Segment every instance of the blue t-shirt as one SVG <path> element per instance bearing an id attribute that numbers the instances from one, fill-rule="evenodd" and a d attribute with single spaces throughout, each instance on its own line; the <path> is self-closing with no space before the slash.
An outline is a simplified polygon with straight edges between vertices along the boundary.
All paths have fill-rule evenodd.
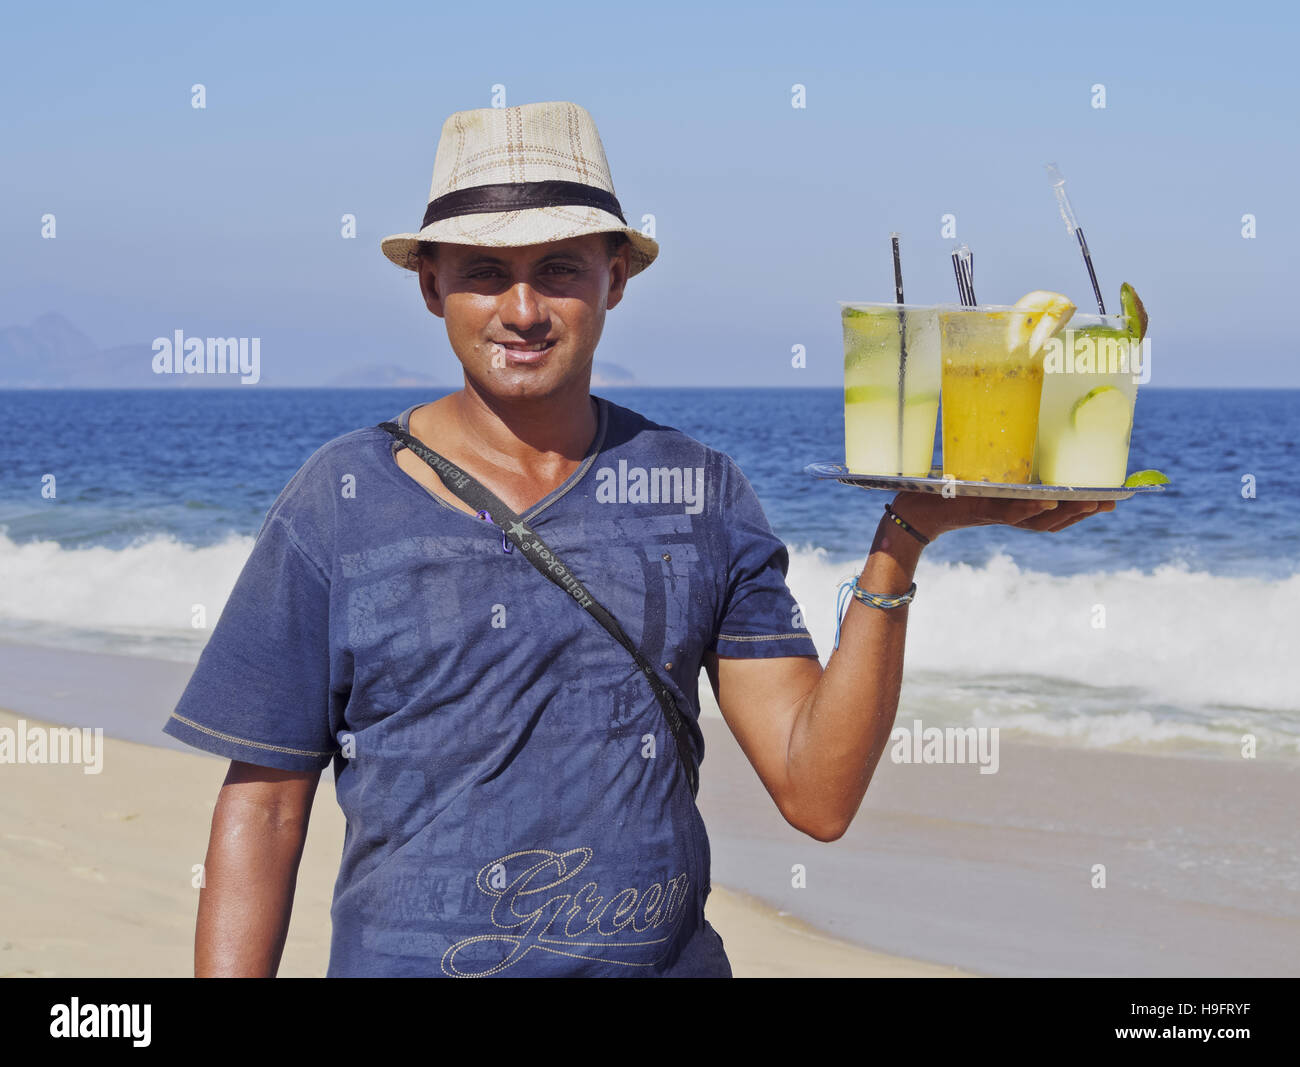
<path id="1" fill-rule="evenodd" d="M 369 427 L 337 438 L 315 451 L 275 501 L 165 733 L 232 760 L 292 770 L 333 768 L 347 832 L 333 902 L 329 976 L 731 976 L 721 939 L 703 917 L 711 867 L 708 841 L 660 706 L 629 653 L 565 591 L 545 578 L 516 550 L 505 553 L 500 529 L 440 499 L 396 466 L 394 439 Z M 786 582 L 788 550 L 773 533 L 751 486 L 730 456 L 598 396 L 598 434 L 573 475 L 521 516 L 611 613 L 675 691 L 698 757 L 703 757 L 697 684 L 704 654 L 756 659 L 817 653 Z"/>

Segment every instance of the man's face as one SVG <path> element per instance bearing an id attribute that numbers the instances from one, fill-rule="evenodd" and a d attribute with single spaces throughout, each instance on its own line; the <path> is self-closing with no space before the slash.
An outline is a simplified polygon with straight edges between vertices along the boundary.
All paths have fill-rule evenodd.
<path id="1" fill-rule="evenodd" d="M 469 377 L 489 394 L 505 397 L 540 397 L 578 379 L 589 384 L 591 363 L 603 329 L 605 312 L 620 301 L 627 278 L 627 248 L 610 260 L 604 234 L 590 235 L 512 249 L 439 244 L 435 261 L 420 260 L 420 286 L 430 311 L 446 320 L 449 340 Z M 542 351 L 527 350 L 543 344 Z"/>

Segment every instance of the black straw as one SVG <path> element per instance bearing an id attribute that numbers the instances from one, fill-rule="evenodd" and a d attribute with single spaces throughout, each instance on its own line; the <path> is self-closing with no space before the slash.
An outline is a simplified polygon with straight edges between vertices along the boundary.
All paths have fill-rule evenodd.
<path id="1" fill-rule="evenodd" d="M 973 255 L 964 243 L 951 253 L 959 292 L 959 297 L 963 306 L 972 307 L 976 305 L 976 300 L 973 285 Z"/>
<path id="2" fill-rule="evenodd" d="M 896 303 L 901 305 L 905 302 L 904 298 L 900 254 L 900 233 L 892 233 L 891 236 L 895 281 Z"/>
<path id="3" fill-rule="evenodd" d="M 891 239 L 894 269 L 896 302 L 898 306 L 898 322 L 900 358 L 898 380 L 897 439 L 896 459 L 897 474 L 902 474 L 903 444 L 903 420 L 905 408 L 905 384 L 907 357 L 903 283 L 901 269 L 900 244 L 900 233 L 891 233 Z"/>
<path id="4" fill-rule="evenodd" d="M 1089 276 L 1098 306 L 1099 312 L 1102 316 L 1106 315 L 1103 298 L 1099 286 L 1085 237 L 1081 227 L 1076 226 L 1076 232 L 1086 265 Z"/>

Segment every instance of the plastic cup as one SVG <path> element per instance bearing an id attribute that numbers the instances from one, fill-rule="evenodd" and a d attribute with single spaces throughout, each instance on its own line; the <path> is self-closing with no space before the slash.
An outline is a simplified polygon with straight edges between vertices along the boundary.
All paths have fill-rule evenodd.
<path id="1" fill-rule="evenodd" d="M 1026 485 L 1031 481 L 1043 379 L 1043 349 L 1031 354 L 1022 324 L 1027 312 L 1007 306 L 984 305 L 971 308 L 948 306 L 938 310 L 942 365 L 942 437 L 943 475 L 960 480 Z"/>
<path id="2" fill-rule="evenodd" d="M 1045 484 L 1078 487 L 1118 487 L 1125 481 L 1138 380 L 1141 369 L 1141 347 L 1129 338 L 1129 317 L 1121 315 L 1076 315 L 1046 350 L 1035 463 L 1035 478 Z"/>
<path id="3" fill-rule="evenodd" d="M 939 341 L 936 306 L 841 302 L 845 353 L 845 465 L 851 473 L 924 477 L 931 474 L 940 390 Z"/>

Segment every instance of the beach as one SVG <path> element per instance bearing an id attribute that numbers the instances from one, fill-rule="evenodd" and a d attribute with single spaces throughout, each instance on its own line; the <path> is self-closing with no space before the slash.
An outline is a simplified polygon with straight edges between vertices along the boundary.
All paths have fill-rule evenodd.
<path id="1" fill-rule="evenodd" d="M 718 714 L 702 678 L 706 748 L 699 802 L 711 839 L 713 887 L 706 913 L 723 939 L 737 977 L 1032 975 L 1287 975 L 1300 970 L 1300 913 L 1293 879 L 1298 835 L 1292 810 L 1300 773 L 1292 764 L 1139 755 L 1002 742 L 995 774 L 982 774 L 976 765 L 894 763 L 886 753 L 854 823 L 839 842 L 820 843 L 786 825 Z M 5 919 L 0 938 L 0 974 L 35 976 L 183 976 L 191 974 L 197 867 L 204 859 L 212 811 L 227 763 L 207 755 L 142 742 L 172 743 L 158 731 L 192 668 L 181 663 L 2 644 L 0 662 L 14 710 L 0 713 L 0 727 L 32 729 L 50 721 L 106 728 L 100 773 L 87 774 L 83 765 L 6 764 L 0 770 L 0 890 Z M 328 961 L 331 899 L 344 825 L 327 769 L 316 796 L 281 976 L 324 976 Z M 1105 868 L 1105 888 L 1094 885 L 1098 864 Z"/>
<path id="2" fill-rule="evenodd" d="M 697 684 L 705 751 L 699 803 L 709 835 L 713 892 L 706 908 L 739 974 L 968 974 L 988 976 L 1271 976 L 1300 974 L 1300 839 L 1293 804 L 1300 791 L 1300 709 L 1288 657 L 1300 615 L 1300 548 L 1293 481 L 1274 477 L 1257 497 L 1243 496 L 1237 469 L 1289 471 L 1300 391 L 1169 390 L 1144 393 L 1132 443 L 1136 466 L 1159 466 L 1175 479 L 1169 488 L 1050 537 L 988 526 L 942 536 L 918 565 L 896 728 L 999 736 L 995 771 L 970 760 L 899 762 L 891 742 L 853 823 L 841 840 L 821 844 L 786 824 L 724 723 L 703 675 Z M 275 495 L 318 443 L 429 398 L 418 390 L 291 390 L 185 397 L 88 391 L 0 393 L 14 445 L 15 478 L 0 490 L 0 706 L 27 721 L 103 729 L 109 740 L 103 774 L 0 763 L 0 901 L 0 973 L 189 974 L 196 900 L 192 868 L 202 860 L 224 764 L 162 734 Z M 843 389 L 821 390 L 621 390 L 618 401 L 724 449 L 748 476 L 789 556 L 788 583 L 824 665 L 833 651 L 839 583 L 859 572 L 883 496 L 807 478 L 797 464 L 842 453 Z M 282 974 L 324 973 L 343 820 L 323 773 Z M 248 439 L 238 464 L 211 464 L 203 447 L 238 422 Z M 93 427 L 103 447 L 85 451 L 43 429 L 64 419 Z M 48 469 L 68 470 L 56 499 L 35 498 L 29 490 Z M 1232 429 L 1230 459 L 1216 439 L 1188 431 L 1221 416 Z"/>
<path id="3" fill-rule="evenodd" d="M 1300 832 L 1294 815 L 1300 772 L 1293 764 L 1166 756 L 1001 741 L 997 773 L 984 775 L 975 764 L 893 763 L 887 748 L 853 824 L 839 841 L 820 844 L 774 818 L 770 799 L 722 722 L 707 715 L 700 801 L 713 849 L 713 877 L 721 883 L 742 885 L 776 908 L 813 920 L 827 935 L 996 977 L 1294 976 L 1300 973 Z M 791 885 L 795 863 L 806 870 L 802 889 Z"/>
<path id="4" fill-rule="evenodd" d="M 197 866 L 203 862 L 212 813 L 228 762 L 199 753 L 179 752 L 105 736 L 100 772 L 88 775 L 80 764 L 5 764 L 0 775 L 0 977 L 186 977 L 192 975 Z M 874 951 L 833 938 L 747 894 L 715 885 L 707 905 L 707 917 L 724 939 L 735 977 L 959 977 L 960 971 Z M 331 897 L 343 840 L 343 818 L 333 798 L 332 773 L 325 771 L 317 794 L 299 874 L 289 934 L 279 971 L 281 977 L 324 977 L 329 962 Z M 50 724 L 0 710 L 0 728 L 33 730 Z"/>

